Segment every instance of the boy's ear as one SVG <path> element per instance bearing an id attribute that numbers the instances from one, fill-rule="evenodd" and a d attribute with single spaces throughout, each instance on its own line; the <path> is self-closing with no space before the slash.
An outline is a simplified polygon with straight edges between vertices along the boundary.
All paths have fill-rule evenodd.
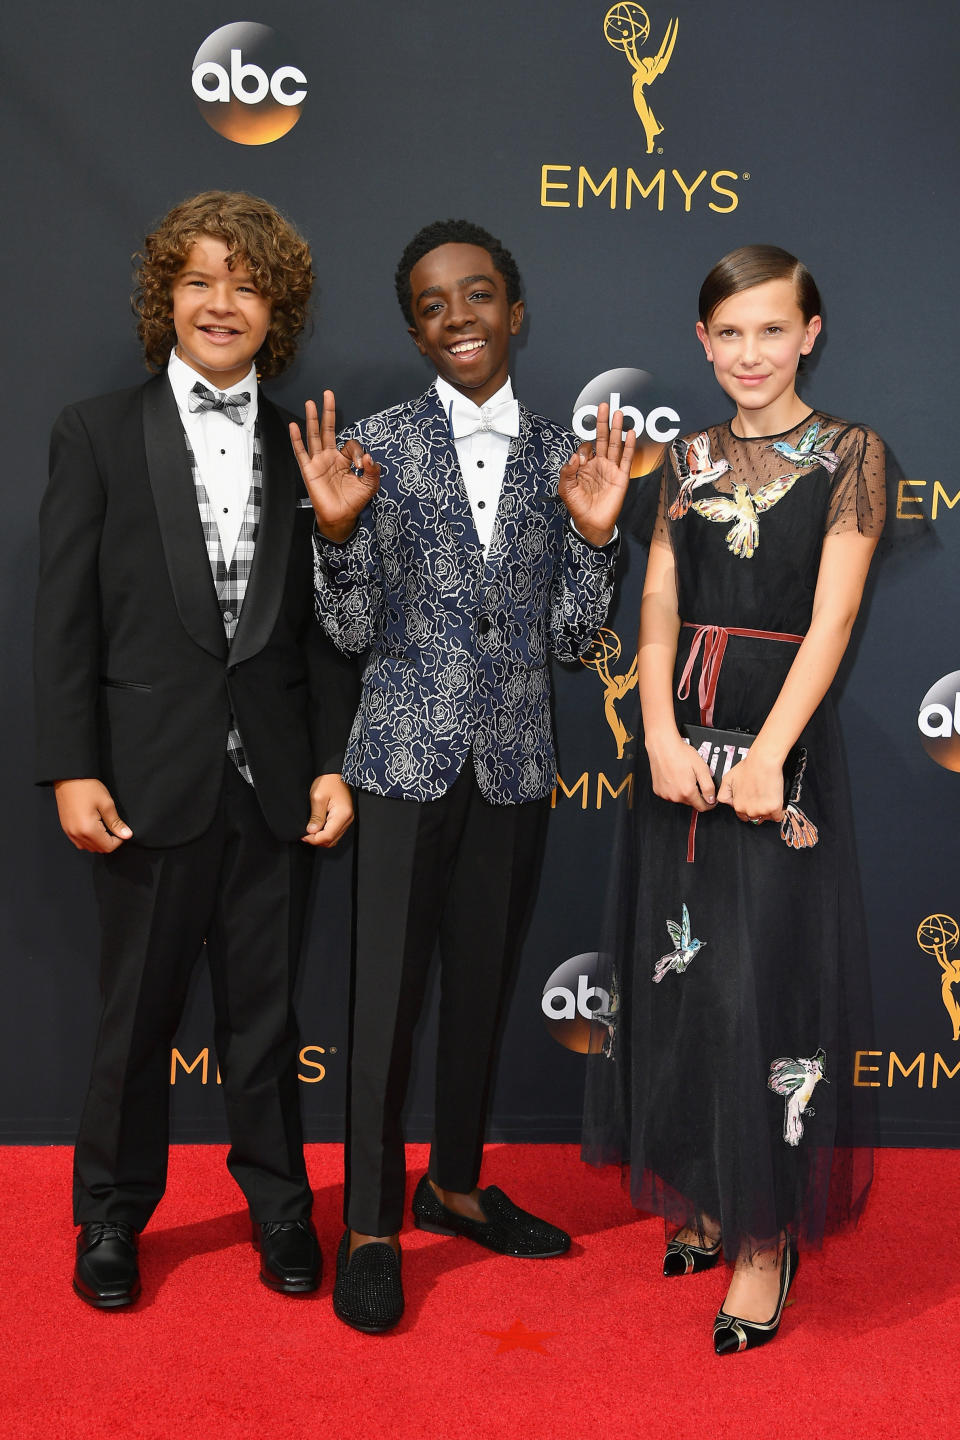
<path id="1" fill-rule="evenodd" d="M 525 301 L 519 300 L 510 309 L 509 332 L 512 335 L 516 335 L 519 331 L 523 322 L 525 311 Z"/>
<path id="2" fill-rule="evenodd" d="M 424 343 L 416 326 L 408 326 L 408 332 L 421 355 L 425 355 L 426 351 Z"/>

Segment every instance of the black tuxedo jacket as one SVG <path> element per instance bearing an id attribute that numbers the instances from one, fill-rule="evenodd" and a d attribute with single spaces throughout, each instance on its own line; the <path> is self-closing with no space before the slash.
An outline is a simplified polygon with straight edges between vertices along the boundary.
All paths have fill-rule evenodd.
<path id="1" fill-rule="evenodd" d="M 355 667 L 336 654 L 314 619 L 311 540 L 313 516 L 289 442 L 285 416 L 260 393 L 259 416 L 263 465 L 262 506 L 254 560 L 234 639 L 228 643 L 208 559 L 181 422 L 165 373 L 145 385 L 71 405 L 59 417 L 52 433 L 50 480 L 41 508 L 39 588 L 35 639 L 38 781 L 96 776 L 106 784 L 138 841 L 149 846 L 179 845 L 201 834 L 211 821 L 220 791 L 231 712 L 236 719 L 265 819 L 278 838 L 292 840 L 303 834 L 309 815 L 309 786 L 315 775 L 340 771 L 343 748 L 359 695 Z"/>

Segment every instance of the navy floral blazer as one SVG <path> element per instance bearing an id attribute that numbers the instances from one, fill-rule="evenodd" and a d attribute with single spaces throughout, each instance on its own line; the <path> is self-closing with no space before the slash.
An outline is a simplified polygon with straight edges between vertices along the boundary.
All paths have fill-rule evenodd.
<path id="1" fill-rule="evenodd" d="M 549 795 L 556 777 L 548 656 L 576 660 L 605 620 L 612 593 L 618 541 L 594 548 L 575 531 L 557 492 L 559 472 L 579 442 L 570 432 L 520 406 L 520 436 L 511 443 L 494 529 L 486 560 L 479 544 L 448 423 L 434 386 L 417 399 L 374 415 L 344 430 L 337 443 L 356 438 L 382 467 L 380 487 L 347 543 L 337 544 L 315 535 L 316 615 L 335 644 L 347 654 L 367 653 L 361 701 L 350 736 L 342 775 L 350 784 L 377 794 L 427 801 L 445 794 L 472 752 L 479 788 L 489 802 L 512 805 Z"/>

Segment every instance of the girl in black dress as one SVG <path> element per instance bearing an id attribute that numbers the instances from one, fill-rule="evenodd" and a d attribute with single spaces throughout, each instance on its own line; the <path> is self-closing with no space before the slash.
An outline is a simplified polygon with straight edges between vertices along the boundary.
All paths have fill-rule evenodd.
<path id="1" fill-rule="evenodd" d="M 585 1153 L 589 1159 L 629 1161 L 633 1202 L 668 1219 L 664 1275 L 690 1275 L 726 1259 L 734 1269 L 713 1331 L 716 1353 L 733 1353 L 773 1338 L 797 1267 L 797 1246 L 858 1215 L 870 1184 L 871 1152 L 855 1143 L 851 1078 L 853 1051 L 868 1036 L 869 997 L 866 944 L 844 758 L 830 689 L 848 643 L 884 518 L 885 445 L 872 430 L 811 408 L 795 390 L 798 364 L 813 348 L 821 328 L 819 292 L 804 265 L 777 247 L 748 245 L 721 259 L 701 287 L 698 338 L 736 412 L 730 421 L 673 442 L 664 472 L 641 609 L 637 676 L 643 723 L 631 829 L 619 842 L 610 952 L 612 1000 L 588 1074 Z M 683 736 L 684 725 L 745 732 L 739 737 Z"/>

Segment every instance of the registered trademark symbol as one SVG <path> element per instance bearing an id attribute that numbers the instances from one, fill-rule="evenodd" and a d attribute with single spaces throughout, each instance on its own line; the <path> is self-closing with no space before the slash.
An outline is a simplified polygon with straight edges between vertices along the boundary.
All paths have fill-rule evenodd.
<path id="1" fill-rule="evenodd" d="M 750 180 L 751 176 L 749 172 L 744 172 L 742 178 L 747 181 Z"/>
<path id="2" fill-rule="evenodd" d="M 665 152 L 663 152 L 663 147 L 657 147 L 657 152 L 660 156 L 661 155 Z"/>
<path id="3" fill-rule="evenodd" d="M 328 1054 L 333 1054 L 337 1053 L 337 1047 L 331 1046 L 328 1050 Z"/>

